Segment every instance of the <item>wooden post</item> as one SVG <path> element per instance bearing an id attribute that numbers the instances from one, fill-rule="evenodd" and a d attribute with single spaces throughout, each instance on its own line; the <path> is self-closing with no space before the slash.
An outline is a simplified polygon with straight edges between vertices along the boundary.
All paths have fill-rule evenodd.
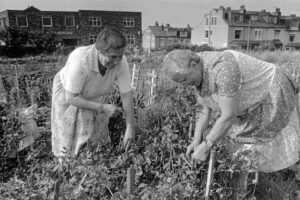
<path id="1" fill-rule="evenodd" d="M 127 189 L 127 193 L 129 194 L 133 194 L 134 190 L 135 175 L 135 171 L 133 165 L 132 165 L 128 168 L 127 173 L 127 185 L 126 183 Z"/>

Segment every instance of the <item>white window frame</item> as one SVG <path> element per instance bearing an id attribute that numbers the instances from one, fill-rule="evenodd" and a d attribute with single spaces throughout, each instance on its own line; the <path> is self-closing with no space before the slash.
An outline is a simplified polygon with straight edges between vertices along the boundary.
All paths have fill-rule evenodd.
<path id="1" fill-rule="evenodd" d="M 17 27 L 28 27 L 28 21 L 27 16 L 22 15 L 18 15 L 17 17 L 16 15 L 16 21 Z M 26 25 L 22 26 L 24 25 L 20 26 L 19 23 L 18 18 L 20 17 L 25 17 L 26 21 Z"/>
<path id="2" fill-rule="evenodd" d="M 263 34 L 262 29 L 254 29 L 254 39 L 256 40 L 260 40 L 258 41 L 262 40 L 262 32 Z"/>
<path id="3" fill-rule="evenodd" d="M 235 29 L 234 32 L 234 39 L 237 40 L 241 40 L 242 38 L 243 30 L 241 29 Z M 236 37 L 236 31 L 240 31 L 240 35 L 239 36 L 241 37 L 237 38 Z"/>
<path id="4" fill-rule="evenodd" d="M 75 17 L 73 16 L 65 16 L 65 20 L 64 18 L 65 23 L 65 27 L 75 27 Z M 67 19 L 69 19 L 72 18 L 73 25 L 69 26 L 71 25 L 67 25 Z"/>
<path id="5" fill-rule="evenodd" d="M 88 22 L 90 27 L 102 27 L 102 18 L 97 16 L 91 16 L 88 18 Z M 99 23 L 101 24 L 98 24 Z"/>
<path id="6" fill-rule="evenodd" d="M 126 27 L 135 27 L 135 19 L 133 18 L 125 17 L 127 18 L 123 18 L 123 26 Z"/>
<path id="7" fill-rule="evenodd" d="M 41 17 L 42 23 L 42 27 L 52 27 L 52 17 L 50 16 L 43 16 Z M 49 19 L 50 17 L 50 25 L 45 25 L 44 23 L 44 19 L 47 19 L 45 18 Z"/>
<path id="8" fill-rule="evenodd" d="M 128 45 L 133 46 L 131 45 L 135 45 L 136 41 L 136 39 L 134 35 L 130 34 L 129 34 L 127 35 L 126 36 L 126 40 Z"/>
<path id="9" fill-rule="evenodd" d="M 89 35 L 89 40 L 90 44 L 94 44 L 95 43 L 97 39 L 97 35 Z"/>

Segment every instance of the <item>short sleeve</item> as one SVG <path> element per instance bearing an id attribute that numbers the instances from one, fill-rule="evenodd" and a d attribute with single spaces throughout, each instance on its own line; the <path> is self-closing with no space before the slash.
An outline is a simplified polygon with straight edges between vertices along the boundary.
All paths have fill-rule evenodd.
<path id="1" fill-rule="evenodd" d="M 127 60 L 125 56 L 123 56 L 123 58 L 120 64 L 120 70 L 117 76 L 117 82 L 119 89 L 121 93 L 126 93 L 132 90 L 131 83 L 129 68 L 129 66 Z"/>
<path id="2" fill-rule="evenodd" d="M 240 70 L 236 62 L 233 58 L 225 58 L 225 59 L 222 63 L 223 66 L 220 67 L 220 69 L 217 74 L 216 78 L 216 82 L 217 92 L 219 96 L 232 97 L 236 94 L 240 87 L 240 81 L 241 77 Z"/>
<path id="3" fill-rule="evenodd" d="M 64 75 L 65 83 L 65 89 L 70 92 L 73 93 L 80 93 L 82 90 L 87 79 L 88 74 L 84 67 L 86 65 L 80 59 L 76 58 L 73 57 L 75 56 L 69 56 L 66 68 Z"/>

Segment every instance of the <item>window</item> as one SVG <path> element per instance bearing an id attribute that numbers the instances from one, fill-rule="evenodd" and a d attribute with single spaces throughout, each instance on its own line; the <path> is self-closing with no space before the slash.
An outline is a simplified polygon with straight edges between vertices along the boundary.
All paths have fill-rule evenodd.
<path id="1" fill-rule="evenodd" d="M 180 37 L 188 37 L 188 32 L 186 31 L 180 31 L 179 34 Z"/>
<path id="2" fill-rule="evenodd" d="M 89 39 L 90 44 L 94 44 L 96 42 L 97 36 L 98 35 L 91 35 L 90 34 Z"/>
<path id="3" fill-rule="evenodd" d="M 297 27 L 297 21 L 295 20 L 291 20 L 291 24 L 290 22 L 291 25 L 289 26 L 293 27 Z"/>
<path id="4" fill-rule="evenodd" d="M 289 37 L 289 41 L 292 42 L 294 41 L 295 35 L 296 34 L 290 34 Z"/>
<path id="5" fill-rule="evenodd" d="M 209 25 L 209 18 L 206 18 L 206 25 Z"/>
<path id="6" fill-rule="evenodd" d="M 18 28 L 19 27 L 28 27 L 28 23 L 27 18 L 26 16 L 17 16 L 16 19 Z"/>
<path id="7" fill-rule="evenodd" d="M 234 39 L 241 39 L 242 37 L 242 30 L 235 30 L 235 35 Z"/>
<path id="8" fill-rule="evenodd" d="M 250 20 L 255 21 L 257 21 L 258 20 L 258 16 L 256 15 L 252 15 L 250 18 Z"/>
<path id="9" fill-rule="evenodd" d="M 255 31 L 254 29 L 255 36 L 255 40 L 262 40 L 262 30 L 260 29 L 256 29 Z"/>
<path id="10" fill-rule="evenodd" d="M 42 16 L 42 26 L 45 27 L 52 27 L 52 17 L 48 16 Z"/>
<path id="11" fill-rule="evenodd" d="M 281 30 L 274 30 L 274 39 L 279 39 L 280 31 Z"/>
<path id="12" fill-rule="evenodd" d="M 134 18 L 124 18 L 123 21 L 123 26 L 126 27 L 134 27 L 135 26 L 135 22 Z"/>
<path id="13" fill-rule="evenodd" d="M 205 38 L 208 38 L 209 36 L 209 31 L 207 30 L 205 30 Z M 212 31 L 210 29 L 210 35 L 212 35 Z"/>
<path id="14" fill-rule="evenodd" d="M 101 27 L 102 25 L 101 17 L 89 17 L 89 26 L 94 27 Z"/>
<path id="15" fill-rule="evenodd" d="M 231 20 L 237 22 L 241 22 L 242 21 L 240 16 L 238 15 L 232 15 L 231 18 Z"/>
<path id="16" fill-rule="evenodd" d="M 68 27 L 74 27 L 75 25 L 75 20 L 73 16 L 66 16 L 65 19 L 65 26 Z"/>
<path id="17" fill-rule="evenodd" d="M 135 43 L 135 39 L 134 35 L 126 35 L 126 40 L 128 45 L 134 45 Z"/>
<path id="18" fill-rule="evenodd" d="M 217 17 L 211 17 L 211 25 L 216 25 L 217 23 Z"/>

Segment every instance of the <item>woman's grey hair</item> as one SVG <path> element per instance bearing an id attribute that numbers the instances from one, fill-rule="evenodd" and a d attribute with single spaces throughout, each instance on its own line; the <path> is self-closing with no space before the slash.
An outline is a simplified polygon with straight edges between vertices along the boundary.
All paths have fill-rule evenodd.
<path id="1" fill-rule="evenodd" d="M 101 52 L 105 52 L 110 49 L 118 49 L 125 48 L 127 44 L 126 39 L 123 34 L 119 31 L 113 28 L 105 28 L 98 34 L 96 42 L 96 49 L 100 50 Z"/>
<path id="2" fill-rule="evenodd" d="M 166 55 L 163 61 L 163 69 L 164 73 L 168 76 L 171 76 L 177 74 L 184 75 L 189 73 L 189 68 L 191 67 L 191 63 L 193 62 L 198 63 L 200 62 L 200 57 L 196 54 L 193 52 L 189 50 L 183 50 L 177 49 L 172 51 Z"/>

